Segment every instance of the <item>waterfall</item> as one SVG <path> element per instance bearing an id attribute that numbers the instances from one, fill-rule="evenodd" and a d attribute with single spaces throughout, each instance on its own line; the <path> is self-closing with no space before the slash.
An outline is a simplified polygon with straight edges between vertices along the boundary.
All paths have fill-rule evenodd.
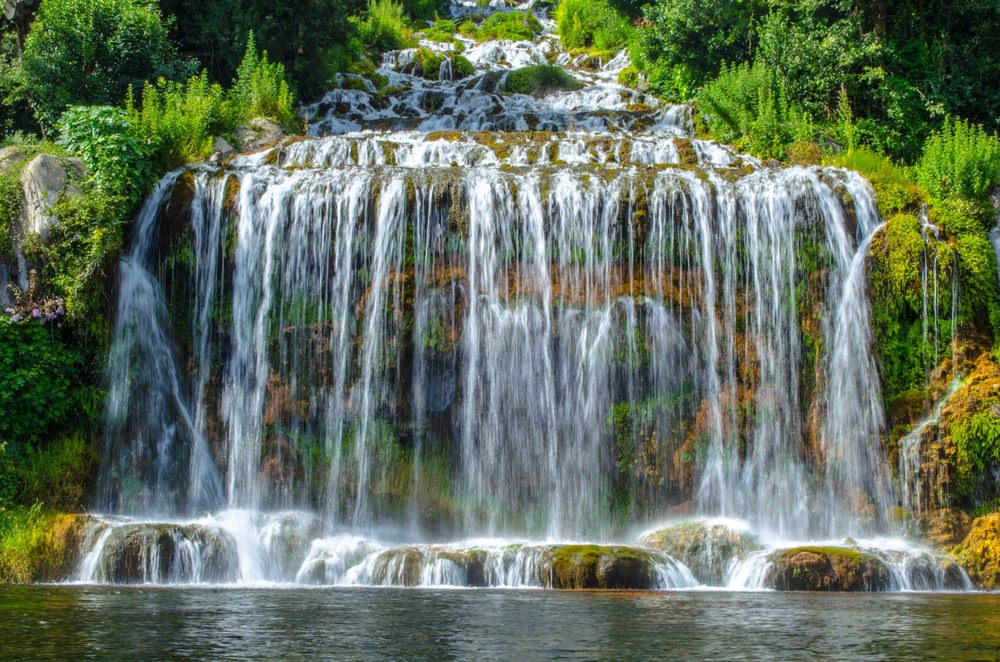
<path id="1" fill-rule="evenodd" d="M 624 52 L 596 71 L 580 68 L 548 33 L 534 42 L 468 43 L 464 54 L 478 71 L 458 81 L 448 59 L 434 82 L 411 75 L 415 52 L 387 53 L 380 71 L 393 91 L 387 96 L 362 80 L 306 108 L 310 137 L 212 167 L 194 167 L 165 177 L 139 214 L 121 272 L 114 342 L 108 364 L 110 392 L 100 506 L 105 516 L 81 577 L 90 580 L 201 581 L 234 558 L 241 581 L 560 587 L 559 555 L 619 560 L 611 543 L 639 524 L 663 519 L 670 508 L 739 519 L 768 537 L 808 539 L 891 533 L 895 497 L 882 444 L 885 422 L 868 318 L 864 256 L 881 223 L 870 186 L 856 174 L 831 167 L 771 169 L 721 146 L 693 138 L 689 107 L 671 107 L 614 81 L 628 62 Z M 510 67 L 549 61 L 551 54 L 580 80 L 582 89 L 533 97 L 502 93 Z M 646 549 L 606 583 L 679 588 L 700 583 L 681 561 Z M 129 574 L 113 557 L 144 549 L 142 572 Z M 129 517 L 159 515 L 155 536 Z M 483 537 L 489 541 L 430 545 L 426 540 Z"/>

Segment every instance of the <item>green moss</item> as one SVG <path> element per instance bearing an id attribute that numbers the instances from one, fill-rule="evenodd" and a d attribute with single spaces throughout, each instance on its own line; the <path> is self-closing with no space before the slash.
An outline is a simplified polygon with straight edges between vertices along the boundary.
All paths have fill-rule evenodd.
<path id="1" fill-rule="evenodd" d="M 630 65 L 619 72 L 617 80 L 619 84 L 628 87 L 637 87 L 640 80 L 640 73 L 638 68 L 634 65 Z"/>
<path id="2" fill-rule="evenodd" d="M 862 563 L 872 561 L 878 561 L 876 557 L 856 549 L 831 546 L 803 546 L 789 549 L 781 550 L 775 553 L 774 558 L 784 557 L 787 558 L 803 552 L 811 553 L 831 559 L 840 558 L 856 563 Z"/>
<path id="3" fill-rule="evenodd" d="M 889 158 L 865 148 L 855 148 L 838 154 L 827 160 L 827 164 L 860 172 L 871 184 L 876 193 L 880 212 L 886 217 L 905 211 L 915 211 L 926 197 L 909 168 L 894 163 Z"/>

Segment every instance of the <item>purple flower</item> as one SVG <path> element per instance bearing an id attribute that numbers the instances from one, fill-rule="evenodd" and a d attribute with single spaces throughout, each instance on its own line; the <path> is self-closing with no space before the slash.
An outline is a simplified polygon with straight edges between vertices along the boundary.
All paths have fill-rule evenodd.
<path id="1" fill-rule="evenodd" d="M 21 321 L 22 317 L 20 314 L 15 314 L 11 317 L 11 321 L 16 322 L 17 322 Z"/>
<path id="2" fill-rule="evenodd" d="M 66 312 L 65 311 L 62 305 L 61 305 L 56 308 L 55 314 L 60 315 L 64 314 Z"/>
<path id="3" fill-rule="evenodd" d="M 40 318 L 42 315 L 41 311 L 37 308 L 34 308 L 31 313 L 32 317 L 36 319 Z"/>
<path id="4" fill-rule="evenodd" d="M 16 312 L 14 308 L 10 307 L 9 307 L 5 309 L 5 312 L 10 315 L 12 315 Z"/>

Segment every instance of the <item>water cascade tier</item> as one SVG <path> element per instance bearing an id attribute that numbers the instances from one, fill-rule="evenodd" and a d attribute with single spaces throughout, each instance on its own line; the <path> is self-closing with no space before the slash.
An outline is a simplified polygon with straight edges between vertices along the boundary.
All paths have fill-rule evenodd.
<path id="1" fill-rule="evenodd" d="M 924 550 L 899 541 L 892 514 L 899 500 L 880 441 L 885 425 L 868 321 L 864 255 L 882 225 L 869 184 L 850 171 L 815 167 L 773 168 L 691 135 L 689 108 L 668 106 L 615 82 L 628 56 L 601 62 L 564 53 L 544 12 L 530 5 L 546 31 L 534 42 L 420 42 L 437 55 L 438 71 L 422 71 L 418 49 L 386 54 L 377 83 L 354 77 L 306 109 L 311 137 L 286 140 L 266 151 L 178 171 L 163 179 L 136 219 L 128 254 L 121 260 L 115 337 L 108 364 L 109 399 L 97 518 L 79 578 L 85 581 L 178 583 L 235 582 L 584 588 L 781 587 L 790 566 L 781 549 L 813 567 L 853 567 L 845 587 L 879 589 L 962 587 L 961 573 Z M 681 514 L 732 518 L 755 533 L 753 545 L 725 544 L 707 560 L 635 532 Z M 564 90 L 508 93 L 512 69 L 551 63 L 563 67 L 577 83 Z M 457 16 L 511 10 L 455 5 Z M 474 71 L 458 77 L 458 47 Z"/>

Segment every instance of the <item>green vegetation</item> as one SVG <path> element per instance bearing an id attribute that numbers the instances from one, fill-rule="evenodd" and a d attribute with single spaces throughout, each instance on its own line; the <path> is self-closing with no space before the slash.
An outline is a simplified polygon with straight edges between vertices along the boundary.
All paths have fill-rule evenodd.
<path id="1" fill-rule="evenodd" d="M 564 46 L 571 49 L 591 49 L 604 53 L 617 51 L 629 45 L 634 37 L 634 30 L 628 19 L 607 0 L 563 0 L 558 4 L 555 14 L 558 30 Z"/>
<path id="2" fill-rule="evenodd" d="M 140 0 L 47 0 L 41 3 L 35 22 L 25 42 L 21 65 L 24 90 L 43 128 L 53 129 L 60 113 L 71 106 L 82 104 L 118 104 L 123 100 L 130 86 L 141 86 L 144 81 L 163 75 L 174 75 L 185 68 L 186 63 L 179 62 L 167 36 L 167 28 L 156 5 Z"/>
<path id="3" fill-rule="evenodd" d="M 469 19 L 459 26 L 459 30 L 463 35 L 481 42 L 491 40 L 532 40 L 542 32 L 542 27 L 538 20 L 532 13 L 525 11 L 514 11 L 493 14 L 477 26 Z"/>
<path id="4" fill-rule="evenodd" d="M 379 52 L 402 48 L 408 46 L 413 42 L 412 31 L 402 5 L 392 0 L 369 0 L 364 18 L 353 18 L 352 23 L 356 30 L 360 42 L 368 49 Z"/>
<path id="5" fill-rule="evenodd" d="M 535 65 L 511 71 L 508 76 L 504 91 L 511 94 L 522 94 L 540 96 L 559 90 L 577 90 L 583 85 L 578 81 L 563 68 L 553 65 Z"/>

